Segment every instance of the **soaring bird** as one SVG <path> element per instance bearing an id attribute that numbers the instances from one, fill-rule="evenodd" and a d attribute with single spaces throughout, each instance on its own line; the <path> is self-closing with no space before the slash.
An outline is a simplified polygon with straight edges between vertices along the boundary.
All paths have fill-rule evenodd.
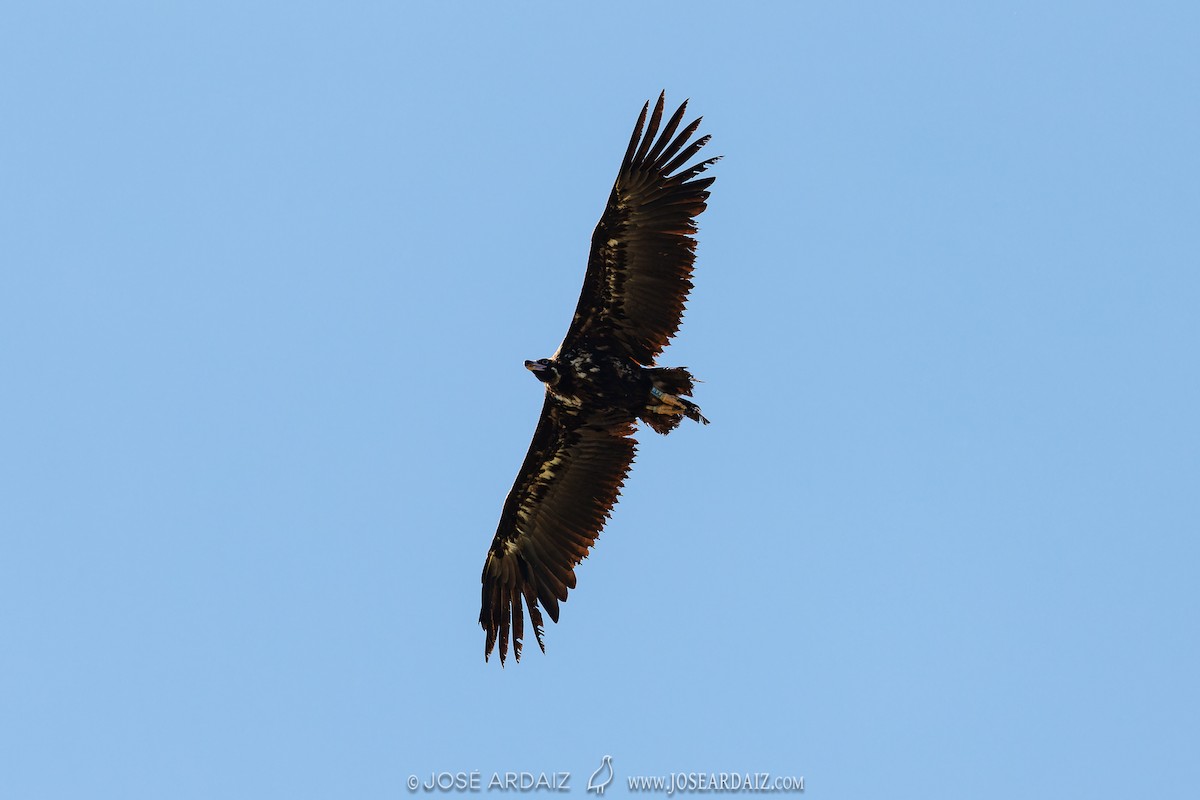
<path id="1" fill-rule="evenodd" d="M 717 157 L 686 166 L 711 137 L 692 138 L 702 121 L 698 118 L 679 130 L 687 107 L 686 100 L 662 127 L 665 93 L 659 97 L 647 124 L 648 102 L 642 108 L 605 209 L 594 232 L 582 292 L 567 334 L 554 356 L 523 362 L 545 388 L 545 400 L 530 448 L 505 503 L 482 571 L 482 605 L 479 621 L 486 634 L 485 661 L 498 641 L 501 664 L 505 661 L 511 636 L 515 658 L 520 661 L 526 608 L 539 646 L 544 653 L 542 608 L 557 623 L 560 603 L 576 585 L 575 568 L 588 554 L 614 507 L 635 455 L 634 425 L 640 419 L 661 435 L 674 430 L 684 417 L 709 424 L 691 399 L 694 378 L 685 367 L 653 367 L 653 362 L 678 330 L 689 291 L 695 255 L 696 217 L 705 210 L 713 177 L 699 177 Z"/>

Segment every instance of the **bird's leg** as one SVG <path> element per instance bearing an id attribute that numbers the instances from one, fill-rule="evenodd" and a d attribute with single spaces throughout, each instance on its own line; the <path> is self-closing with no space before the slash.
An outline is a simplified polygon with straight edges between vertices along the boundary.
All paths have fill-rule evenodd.
<path id="1" fill-rule="evenodd" d="M 651 405 L 647 406 L 647 412 L 662 415 L 682 415 L 686 413 L 686 409 L 682 407 L 662 404 L 658 405 Z"/>
<path id="2" fill-rule="evenodd" d="M 690 401 L 662 391 L 656 387 L 651 387 L 650 392 L 652 397 L 661 402 L 647 406 L 647 411 L 654 414 L 665 415 L 682 415 L 706 425 L 709 424 L 709 420 L 702 415 L 698 406 Z"/>
<path id="3" fill-rule="evenodd" d="M 656 387 L 652 386 L 650 390 L 651 395 L 657 400 L 661 401 L 660 405 L 649 407 L 653 413 L 669 414 L 667 413 L 682 414 L 686 412 L 686 404 L 676 396 L 662 391 Z"/>

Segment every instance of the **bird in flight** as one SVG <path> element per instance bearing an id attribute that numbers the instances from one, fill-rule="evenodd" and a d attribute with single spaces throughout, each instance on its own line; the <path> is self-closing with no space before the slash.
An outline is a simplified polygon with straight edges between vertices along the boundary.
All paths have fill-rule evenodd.
<path id="1" fill-rule="evenodd" d="M 515 658 L 520 661 L 526 608 L 539 646 L 544 653 L 542 608 L 557 623 L 560 604 L 577 584 L 574 569 L 589 552 L 616 502 L 635 455 L 634 425 L 640 419 L 661 435 L 674 430 L 684 417 L 708 425 L 708 421 L 691 399 L 694 378 L 686 368 L 652 366 L 679 327 L 694 272 L 696 217 L 705 210 L 713 177 L 698 177 L 718 159 L 712 158 L 687 166 L 711 137 L 692 138 L 702 121 L 698 118 L 681 129 L 686 100 L 663 126 L 664 97 L 661 93 L 652 112 L 647 102 L 641 111 L 605 209 L 593 235 L 582 292 L 565 338 L 553 357 L 525 361 L 525 366 L 545 387 L 545 400 L 530 448 L 507 498 L 482 571 L 482 606 L 479 621 L 485 632 L 485 661 L 498 643 L 503 665 L 511 639 Z"/>

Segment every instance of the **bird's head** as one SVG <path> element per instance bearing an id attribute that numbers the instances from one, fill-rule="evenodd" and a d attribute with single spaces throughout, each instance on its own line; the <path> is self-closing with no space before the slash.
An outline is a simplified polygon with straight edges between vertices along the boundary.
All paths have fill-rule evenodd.
<path id="1" fill-rule="evenodd" d="M 547 384 L 552 386 L 558 383 L 560 375 L 558 371 L 557 367 L 551 359 L 543 358 L 535 361 L 526 360 L 524 363 L 525 367 L 532 372 L 537 379 Z"/>

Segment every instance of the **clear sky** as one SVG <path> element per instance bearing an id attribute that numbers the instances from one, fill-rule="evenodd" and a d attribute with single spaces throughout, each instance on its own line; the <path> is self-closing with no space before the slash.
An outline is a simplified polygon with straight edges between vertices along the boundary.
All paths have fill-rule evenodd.
<path id="1" fill-rule="evenodd" d="M 408 776 L 478 771 L 485 786 L 495 772 L 569 773 L 572 795 L 610 754 L 620 796 L 633 776 L 720 772 L 804 776 L 807 798 L 1194 797 L 1200 732 L 1200 500 L 1200 14 L 1195 3 L 496 3 L 6 3 L 0 29 L 0 794 L 15 798 L 393 798 L 455 795 L 408 791 Z M 521 664 L 485 663 L 478 617 L 482 561 L 541 408 L 541 388 L 520 365 L 555 351 L 578 297 L 588 245 L 640 105 L 664 88 L 671 104 L 688 97 L 722 159 L 701 228 L 696 285 L 681 334 L 662 360 L 694 370 L 709 428 L 687 424 L 667 439 L 647 432 L 626 491 L 541 652 L 529 641 Z"/>

